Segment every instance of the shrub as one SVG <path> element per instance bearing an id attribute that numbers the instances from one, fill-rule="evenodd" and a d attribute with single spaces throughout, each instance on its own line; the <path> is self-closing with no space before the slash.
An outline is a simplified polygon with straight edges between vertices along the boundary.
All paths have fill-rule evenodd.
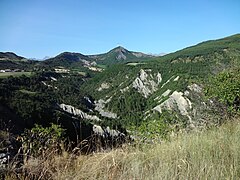
<path id="1" fill-rule="evenodd" d="M 226 105 L 230 114 L 238 112 L 240 109 L 240 68 L 236 69 L 225 71 L 222 72 L 215 77 L 212 77 L 208 86 L 206 90 L 206 94 L 211 98 L 215 98 Z"/>
<path id="2" fill-rule="evenodd" d="M 25 131 L 22 138 L 23 140 L 23 145 L 24 151 L 29 151 L 31 156 L 36 156 L 43 155 L 47 152 L 51 152 L 53 151 L 57 152 L 61 151 L 61 144 L 64 139 L 63 137 L 64 133 L 65 130 L 60 127 L 59 125 L 53 124 L 52 123 L 50 127 L 45 127 L 36 124 L 35 127 L 30 130 L 25 130 Z"/>
<path id="3" fill-rule="evenodd" d="M 170 111 L 165 110 L 159 115 L 160 114 L 155 114 L 155 116 L 150 119 L 147 119 L 141 122 L 139 126 L 134 126 L 134 125 L 130 128 L 135 135 L 140 141 L 149 142 L 154 143 L 152 142 L 157 142 L 168 139 L 169 135 L 172 131 L 176 131 L 183 127 L 185 122 L 184 119 L 180 119 L 176 114 Z"/>

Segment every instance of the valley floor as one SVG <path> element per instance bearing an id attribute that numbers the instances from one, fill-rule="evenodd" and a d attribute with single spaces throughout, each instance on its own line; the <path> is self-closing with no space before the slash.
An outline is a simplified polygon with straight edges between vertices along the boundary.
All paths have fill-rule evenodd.
<path id="1" fill-rule="evenodd" d="M 65 152 L 62 156 L 55 156 L 43 161 L 38 159 L 31 160 L 24 166 L 29 173 L 27 176 L 30 178 L 43 179 L 239 179 L 240 177 L 240 119 L 238 118 L 233 121 L 230 121 L 219 128 L 216 127 L 206 131 L 183 134 L 173 137 L 171 141 L 160 144 L 150 145 L 128 146 L 108 152 L 97 153 L 85 156 L 83 155 L 74 158 L 69 154 Z M 11 180 L 15 175 L 8 175 Z"/>

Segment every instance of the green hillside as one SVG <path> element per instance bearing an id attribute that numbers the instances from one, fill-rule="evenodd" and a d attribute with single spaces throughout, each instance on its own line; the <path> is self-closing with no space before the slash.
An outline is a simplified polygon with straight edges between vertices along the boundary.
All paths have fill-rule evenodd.
<path id="1" fill-rule="evenodd" d="M 0 52 L 0 60 L 7 60 L 18 61 L 22 61 L 27 60 L 23 57 L 19 56 L 14 53 L 10 52 Z"/>
<path id="2" fill-rule="evenodd" d="M 29 68 L 32 68 L 36 63 L 36 61 L 29 60 L 23 57 L 19 56 L 14 53 L 10 52 L 0 52 L 0 70 L 9 69 L 13 70 L 14 69 L 29 70 Z"/>
<path id="3" fill-rule="evenodd" d="M 194 46 L 192 46 L 176 52 L 177 53 L 172 53 L 166 56 L 168 58 L 176 59 L 180 57 L 189 57 L 202 56 L 214 53 L 222 53 L 222 51 L 227 52 L 233 50 L 240 50 L 240 34 L 236 34 L 231 36 L 216 40 L 212 40 L 200 43 Z"/>
<path id="4" fill-rule="evenodd" d="M 45 66 L 49 66 L 53 67 L 60 66 L 67 67 L 82 66 L 84 63 L 84 61 L 92 62 L 94 60 L 90 58 L 89 57 L 84 55 L 80 53 L 77 53 L 65 52 L 63 53 L 62 53 L 53 58 L 48 59 L 42 62 Z"/>
<path id="5" fill-rule="evenodd" d="M 137 62 L 147 60 L 150 58 L 154 57 L 150 55 L 149 55 L 139 52 L 128 51 L 128 50 L 120 46 L 119 46 L 115 48 L 106 53 L 97 55 L 90 55 L 89 57 L 96 59 L 96 62 L 103 65 L 104 65 L 123 64 L 129 62 Z"/>
<path id="6" fill-rule="evenodd" d="M 204 88 L 209 83 L 209 77 L 214 76 L 223 70 L 235 68 L 240 66 L 240 47 L 239 43 L 240 39 L 240 35 L 236 35 L 217 40 L 204 42 L 194 46 L 160 57 L 154 58 L 153 60 L 143 63 L 138 63 L 133 65 L 129 64 L 116 65 L 95 76 L 94 78 L 88 81 L 82 86 L 82 90 L 89 93 L 96 99 L 111 99 L 105 106 L 109 111 L 116 112 L 119 116 L 119 122 L 125 125 L 138 123 L 144 120 L 148 111 L 152 112 L 152 109 L 166 100 L 167 100 L 173 91 L 184 92 L 189 91 L 188 86 L 195 83 Z M 141 70 L 150 71 L 149 76 L 153 76 L 159 73 L 162 75 L 162 81 L 158 85 L 155 91 L 145 98 L 133 88 L 133 82 L 137 77 Z M 200 98 L 193 94 L 188 98 L 196 107 L 195 111 L 199 110 L 197 106 L 205 96 L 203 91 L 199 94 Z M 168 89 L 172 92 L 164 98 L 160 98 Z M 99 89 L 103 83 L 108 85 L 109 87 L 99 91 Z M 163 115 L 153 116 L 151 112 L 149 118 L 152 119 L 161 117 Z M 154 100 L 157 98 L 162 99 L 161 102 Z M 201 109 L 203 113 L 208 110 Z M 179 77 L 177 81 L 173 80 L 178 77 Z M 179 117 L 180 119 L 184 119 L 184 117 Z"/>

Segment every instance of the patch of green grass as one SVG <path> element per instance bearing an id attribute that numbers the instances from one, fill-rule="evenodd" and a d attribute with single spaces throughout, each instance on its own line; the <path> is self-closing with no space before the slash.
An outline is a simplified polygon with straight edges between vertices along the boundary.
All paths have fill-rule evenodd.
<path id="1" fill-rule="evenodd" d="M 107 67 L 107 65 L 100 64 L 96 65 L 100 68 L 106 69 Z"/>
<path id="2" fill-rule="evenodd" d="M 0 73 L 0 78 L 6 78 L 11 76 L 16 77 L 24 75 L 27 76 L 31 76 L 32 74 L 32 72 L 2 72 L 4 73 Z"/>

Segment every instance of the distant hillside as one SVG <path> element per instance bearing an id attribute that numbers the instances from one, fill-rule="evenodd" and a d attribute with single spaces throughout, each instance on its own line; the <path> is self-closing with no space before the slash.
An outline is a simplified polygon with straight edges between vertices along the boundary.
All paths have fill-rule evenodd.
<path id="1" fill-rule="evenodd" d="M 29 59 L 16 55 L 15 53 L 9 52 L 0 52 L 0 69 L 26 69 L 30 66 L 31 66 L 37 62 L 35 62 L 31 60 L 27 60 Z"/>
<path id="2" fill-rule="evenodd" d="M 26 60 L 26 58 L 19 56 L 14 53 L 10 52 L 0 52 L 0 61 L 3 60 L 8 60 L 17 61 Z"/>
<path id="3" fill-rule="evenodd" d="M 90 55 L 91 58 L 96 59 L 96 61 L 97 63 L 105 65 L 120 64 L 128 62 L 135 62 L 145 60 L 148 58 L 151 58 L 155 56 L 148 55 L 140 52 L 138 52 L 128 51 L 128 50 L 120 46 L 119 46 L 115 48 L 106 53 L 97 55 Z"/>
<path id="4" fill-rule="evenodd" d="M 197 56 L 204 56 L 211 55 L 214 53 L 227 53 L 231 51 L 240 51 L 240 34 L 236 34 L 231 36 L 220 39 L 215 40 L 211 40 L 204 42 L 198 44 L 181 50 L 173 53 L 171 53 L 165 56 L 166 59 L 174 60 L 181 58 L 193 58 Z"/>
<path id="5" fill-rule="evenodd" d="M 43 64 L 51 66 L 65 66 L 78 65 L 82 65 L 88 63 L 90 63 L 94 61 L 94 59 L 88 58 L 90 57 L 84 55 L 80 53 L 77 53 L 65 52 L 60 54 L 55 57 L 48 59 L 42 62 Z"/>
<path id="6" fill-rule="evenodd" d="M 128 50 L 120 46 L 113 49 L 108 52 L 103 54 L 93 55 L 84 55 L 80 53 L 66 52 L 60 54 L 55 57 L 47 59 L 47 60 L 40 62 L 41 65 L 54 67 L 58 66 L 67 67 L 77 68 L 86 67 L 100 66 L 101 67 L 116 64 L 123 64 L 129 62 L 138 62 L 148 60 L 154 57 L 154 56 L 145 54 L 140 52 L 136 52 L 128 51 Z"/>

